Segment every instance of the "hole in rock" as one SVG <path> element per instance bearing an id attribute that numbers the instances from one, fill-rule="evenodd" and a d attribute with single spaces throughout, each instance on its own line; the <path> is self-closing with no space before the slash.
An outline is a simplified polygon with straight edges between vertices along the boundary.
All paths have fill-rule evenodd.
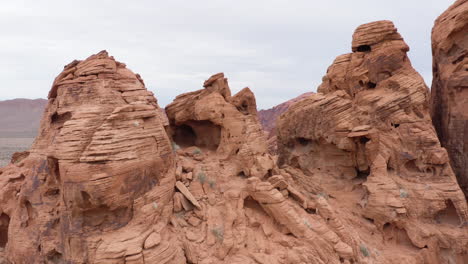
<path id="1" fill-rule="evenodd" d="M 360 142 L 360 143 L 365 144 L 370 141 L 370 139 L 364 136 L 359 138 Z"/>
<path id="2" fill-rule="evenodd" d="M 173 134 L 173 139 L 180 147 L 184 148 L 192 146 L 196 146 L 200 148 L 206 148 L 212 150 L 216 150 L 219 145 L 221 137 L 221 127 L 215 124 L 210 121 L 205 120 L 201 121 L 193 121 L 193 120 L 180 125 L 175 126 Z"/>
<path id="3" fill-rule="evenodd" d="M 12 178 L 7 181 L 13 183 L 20 182 L 21 182 L 25 180 L 25 178 L 24 173 L 23 175 L 22 172 L 18 178 Z"/>
<path id="4" fill-rule="evenodd" d="M 245 115 L 249 114 L 248 111 L 248 105 L 246 101 L 242 101 L 241 105 L 236 107 L 239 111 Z"/>
<path id="5" fill-rule="evenodd" d="M 360 52 L 370 52 L 371 50 L 371 46 L 369 45 L 361 45 L 357 47 L 357 51 Z"/>
<path id="6" fill-rule="evenodd" d="M 47 157 L 47 163 L 49 170 L 49 172 L 53 175 L 57 182 L 57 183 L 60 182 L 60 172 L 58 159 L 53 157 Z"/>
<path id="7" fill-rule="evenodd" d="M 415 160 L 410 160 L 405 163 L 405 167 L 408 171 L 413 172 L 418 172 L 420 171 L 417 165 L 416 164 Z"/>
<path id="8" fill-rule="evenodd" d="M 270 169 L 266 172 L 268 173 L 266 175 L 268 179 L 270 177 L 273 176 L 273 171 L 274 170 Z"/>
<path id="9" fill-rule="evenodd" d="M 72 115 L 70 112 L 66 112 L 62 114 L 57 114 L 59 113 L 55 112 L 54 113 L 51 117 L 51 123 L 53 123 L 57 124 L 62 125 L 67 121 L 71 119 Z"/>
<path id="10" fill-rule="evenodd" d="M 356 176 L 357 174 L 356 178 L 358 179 L 362 179 L 366 180 L 370 173 L 370 168 L 368 168 L 365 170 L 359 170 L 357 167 L 356 169 Z"/>
<path id="11" fill-rule="evenodd" d="M 49 263 L 57 264 L 62 263 L 63 263 L 62 254 L 58 252 L 55 249 L 53 250 L 47 254 L 47 259 Z"/>
<path id="12" fill-rule="evenodd" d="M 460 221 L 456 208 L 451 200 L 445 200 L 446 208 L 438 212 L 436 218 L 437 222 L 444 224 L 457 225 L 461 222 Z"/>
<path id="13" fill-rule="evenodd" d="M 102 230 L 106 228 L 120 228 L 126 225 L 133 217 L 131 208 L 122 207 L 112 210 L 107 206 L 103 205 L 102 206 L 95 208 L 90 209 L 83 211 L 83 225 L 92 229 L 98 228 L 98 229 Z"/>
<path id="14" fill-rule="evenodd" d="M 463 54 L 458 57 L 453 61 L 452 60 L 452 64 L 456 64 L 464 60 L 465 56 L 465 54 Z"/>
<path id="15" fill-rule="evenodd" d="M 45 196 L 55 196 L 60 194 L 60 190 L 55 188 L 51 188 L 53 189 L 49 189 L 45 192 Z"/>
<path id="16" fill-rule="evenodd" d="M 391 227 L 391 224 L 387 222 L 387 224 L 386 222 L 383 226 L 383 229 L 384 231 Z"/>
<path id="17" fill-rule="evenodd" d="M 8 241 L 8 230 L 10 221 L 10 217 L 4 213 L 3 212 L 0 216 L 0 248 L 5 248 L 6 245 Z"/>
<path id="18" fill-rule="evenodd" d="M 307 146 L 311 141 L 312 140 L 308 139 L 305 138 L 300 137 L 296 139 L 299 144 L 303 146 Z"/>
<path id="19" fill-rule="evenodd" d="M 372 82 L 368 82 L 367 85 L 368 88 L 372 89 L 376 87 L 376 84 Z"/>
<path id="20" fill-rule="evenodd" d="M 384 239 L 387 241 L 391 241 L 396 244 L 408 247 L 411 249 L 415 249 L 415 247 L 411 241 L 405 229 L 401 229 L 396 226 L 387 223 L 384 227 Z"/>
<path id="21" fill-rule="evenodd" d="M 26 226 L 29 226 L 36 217 L 35 212 L 35 211 L 30 201 L 26 200 L 24 202 L 24 206 L 26 209 L 27 214 L 28 218 L 27 223 L 26 221 Z"/>
<path id="22" fill-rule="evenodd" d="M 391 123 L 391 124 L 394 128 L 398 128 L 400 125 L 401 124 L 395 123 Z"/>
<path id="23" fill-rule="evenodd" d="M 82 200 L 83 202 L 83 206 L 84 208 L 88 208 L 92 205 L 90 201 L 91 197 L 90 196 L 87 192 L 83 191 L 81 191 Z"/>
<path id="24" fill-rule="evenodd" d="M 306 211 L 307 213 L 312 214 L 316 214 L 316 212 L 317 214 L 316 209 L 312 208 L 307 208 Z"/>
<path id="25" fill-rule="evenodd" d="M 242 171 L 241 171 L 236 175 L 242 178 L 247 178 L 246 174 Z"/>
<path id="26" fill-rule="evenodd" d="M 268 215 L 261 205 L 255 200 L 250 196 L 249 196 L 244 199 L 244 208 L 247 210 L 251 210 L 251 213 L 248 215 L 257 214 L 265 216 L 269 216 Z M 252 224 L 259 226 L 263 223 L 257 222 Z"/>

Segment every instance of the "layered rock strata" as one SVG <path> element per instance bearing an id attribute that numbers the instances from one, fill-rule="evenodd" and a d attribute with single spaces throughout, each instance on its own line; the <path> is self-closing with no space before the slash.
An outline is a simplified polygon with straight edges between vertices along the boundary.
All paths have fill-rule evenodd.
<path id="1" fill-rule="evenodd" d="M 166 224 L 172 212 L 172 196 L 175 182 L 174 173 L 175 156 L 164 128 L 160 110 L 151 92 L 147 91 L 141 78 L 103 51 L 82 61 L 75 61 L 65 66 L 64 71 L 55 79 L 41 123 L 39 134 L 29 151 L 13 157 L 12 163 L 1 171 L 0 182 L 1 246 L 7 259 L 12 263 L 122 263 L 145 259 L 147 263 L 157 263 L 161 258 L 161 248 L 144 247 L 144 242 L 155 233 L 164 237 L 170 231 Z M 183 256 L 183 251 L 175 246 L 165 249 L 167 256 Z M 169 244 L 172 239 L 165 239 L 161 244 Z"/>
<path id="2" fill-rule="evenodd" d="M 420 75 L 413 69 L 406 53 L 409 49 L 391 21 L 379 21 L 359 26 L 353 34 L 352 47 L 353 53 L 338 56 L 329 68 L 317 93 L 293 105 L 278 119 L 278 136 L 279 166 L 294 171 L 293 178 L 312 192 L 319 192 L 330 198 L 339 215 L 347 219 L 349 224 L 354 223 L 352 228 L 359 233 L 358 239 L 362 244 L 361 253 L 370 261 L 381 263 L 446 263 L 451 261 L 462 263 L 467 260 L 468 239 L 468 228 L 466 224 L 468 213 L 466 200 L 458 185 L 448 159 L 447 151 L 441 147 L 429 115 L 429 91 Z M 390 252 L 399 252 L 397 258 Z"/>

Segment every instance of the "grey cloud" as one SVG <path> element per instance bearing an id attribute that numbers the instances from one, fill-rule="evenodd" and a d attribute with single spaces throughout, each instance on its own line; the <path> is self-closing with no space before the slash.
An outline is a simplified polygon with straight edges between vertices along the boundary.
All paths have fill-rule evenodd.
<path id="1" fill-rule="evenodd" d="M 259 108 L 267 108 L 308 91 L 315 91 L 328 67 L 336 56 L 350 51 L 351 36 L 354 29 L 360 24 L 388 18 L 393 21 L 411 48 L 409 55 L 414 66 L 429 83 L 431 76 L 430 32 L 435 18 L 453 2 L 446 0 L 386 1 L 382 0 L 330 1 L 288 1 L 282 0 L 260 1 L 228 1 L 224 0 L 198 1 L 32 1 L 1 1 L 0 6 L 0 75 L 2 82 L 0 99 L 23 97 L 30 98 L 45 97 L 55 76 L 59 73 L 64 65 L 75 59 L 83 59 L 105 48 L 118 60 L 126 63 L 130 69 L 141 74 L 148 88 L 154 92 L 161 105 L 166 105 L 178 94 L 200 88 L 203 81 L 212 74 L 223 71 L 229 79 L 231 88 L 236 92 L 247 85 L 255 92 Z"/>

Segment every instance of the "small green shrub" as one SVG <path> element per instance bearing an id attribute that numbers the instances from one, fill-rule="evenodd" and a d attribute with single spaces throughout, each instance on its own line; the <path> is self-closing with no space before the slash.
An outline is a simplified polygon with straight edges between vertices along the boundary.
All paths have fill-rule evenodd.
<path id="1" fill-rule="evenodd" d="M 198 148 L 196 148 L 192 153 L 196 155 L 200 154 L 203 152 Z"/>
<path id="2" fill-rule="evenodd" d="M 216 228 L 211 229 L 212 234 L 215 236 L 217 240 L 221 242 L 222 240 L 223 242 L 224 237 L 224 233 L 223 228 L 219 227 L 214 227 Z"/>
<path id="3" fill-rule="evenodd" d="M 206 174 L 203 172 L 199 172 L 198 175 L 198 179 L 201 184 L 204 184 L 206 181 Z"/>
<path id="4" fill-rule="evenodd" d="M 172 147 L 174 152 L 180 149 L 180 146 L 174 142 L 172 142 Z"/>
<path id="5" fill-rule="evenodd" d="M 327 194 L 323 192 L 322 192 L 318 194 L 317 193 L 317 197 L 322 197 L 328 200 L 329 197 L 328 194 Z"/>
<path id="6" fill-rule="evenodd" d="M 409 196 L 407 191 L 405 189 L 401 189 L 399 190 L 400 192 L 400 197 L 403 198 L 407 198 Z"/>
<path id="7" fill-rule="evenodd" d="M 363 255 L 363 256 L 368 257 L 370 254 L 366 246 L 362 244 L 360 246 L 360 250 Z"/>
<path id="8" fill-rule="evenodd" d="M 312 226 L 307 219 L 305 219 L 303 220 L 305 225 L 310 229 L 312 230 Z"/>
<path id="9" fill-rule="evenodd" d="M 158 204 L 156 202 L 152 202 L 154 203 L 152 204 L 154 209 L 158 209 Z"/>
<path id="10" fill-rule="evenodd" d="M 210 188 L 214 189 L 212 188 L 214 188 L 216 184 L 215 180 L 211 179 L 208 180 L 208 181 Z"/>

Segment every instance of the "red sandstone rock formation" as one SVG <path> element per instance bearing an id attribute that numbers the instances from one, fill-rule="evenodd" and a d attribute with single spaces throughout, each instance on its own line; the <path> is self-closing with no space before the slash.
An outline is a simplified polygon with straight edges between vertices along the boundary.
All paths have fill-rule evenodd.
<path id="1" fill-rule="evenodd" d="M 443 147 L 447 149 L 454 170 L 462 189 L 468 198 L 468 55 L 468 1 L 464 0 L 457 1 L 436 20 L 432 33 L 433 67 L 432 100 L 432 114 L 433 122 Z"/>
<path id="2" fill-rule="evenodd" d="M 306 197 L 289 181 L 292 176 L 278 170 L 272 158 L 267 152 L 265 136 L 257 119 L 255 99 L 248 87 L 232 97 L 227 81 L 223 74 L 216 74 L 205 82 L 204 89 L 178 96 L 166 109 L 170 125 L 168 131 L 174 141 L 178 153 L 176 174 L 178 191 L 174 196 L 174 210 L 177 216 L 173 218 L 173 225 L 179 227 L 179 236 L 189 253 L 187 259 L 190 263 L 340 263 L 338 259 L 348 260 L 355 259 L 351 244 L 353 240 L 347 231 L 341 230 L 342 224 L 331 211 L 326 201 L 317 202 Z M 333 219 L 338 231 L 326 224 L 325 218 Z M 323 216 L 309 213 L 317 208 L 323 209 Z"/>
<path id="3" fill-rule="evenodd" d="M 349 230 L 356 243 L 351 243 L 360 263 L 466 263 L 468 259 L 468 227 L 466 223 L 468 216 L 467 203 L 450 166 L 446 150 L 440 146 L 429 115 L 429 91 L 420 75 L 412 67 L 406 53 L 409 49 L 391 21 L 380 21 L 359 26 L 353 36 L 352 47 L 353 53 L 338 56 L 329 68 L 317 93 L 293 105 L 278 120 L 279 163 L 285 171 L 290 171 L 293 179 L 311 193 L 327 197 L 338 218 L 345 224 L 343 230 Z"/>
<path id="4" fill-rule="evenodd" d="M 0 245 L 6 258 L 13 263 L 124 263 L 145 259 L 149 263 L 157 263 L 163 258 L 160 247 L 165 247 L 165 257 L 178 256 L 183 259 L 183 253 L 180 247 L 173 247 L 166 222 L 171 214 L 172 195 L 175 180 L 173 176 L 175 159 L 169 139 L 165 132 L 159 108 L 151 92 L 147 91 L 141 78 L 116 61 L 104 51 L 83 61 L 75 61 L 66 66 L 63 72 L 57 77 L 49 94 L 49 101 L 42 119 L 39 134 L 29 152 L 16 156 L 10 165 L 2 169 L 0 180 Z M 156 248 L 155 236 L 164 237 Z"/>
<path id="5" fill-rule="evenodd" d="M 276 126 L 276 120 L 282 113 L 286 112 L 291 105 L 315 93 L 312 92 L 307 92 L 297 97 L 282 103 L 273 107 L 269 109 L 263 110 L 258 111 L 259 120 L 263 128 L 266 132 L 269 138 L 276 136 L 275 130 Z"/>
<path id="6" fill-rule="evenodd" d="M 200 90 L 180 95 L 166 108 L 167 120 L 151 92 L 147 91 L 141 78 L 104 52 L 69 64 L 56 79 L 50 92 L 39 135 L 30 151 L 15 154 L 10 165 L 0 170 L 0 263 L 175 263 L 218 264 L 376 263 L 466 263 L 468 243 L 467 204 L 448 162 L 447 152 L 441 148 L 431 124 L 428 108 L 428 90 L 406 56 L 408 47 L 389 20 L 359 26 L 353 37 L 353 53 L 339 56 L 330 67 L 318 93 L 292 105 L 279 119 L 278 134 L 281 169 L 268 153 L 266 137 L 259 123 L 254 94 L 247 88 L 232 96 L 227 80 L 222 73 L 211 76 Z"/>
<path id="7" fill-rule="evenodd" d="M 340 258 L 347 261 L 355 258 L 351 245 L 352 237 L 344 230 L 333 230 L 343 226 L 325 201 L 306 198 L 290 180 L 291 175 L 280 171 L 267 151 L 265 136 L 258 121 L 254 95 L 247 88 L 232 97 L 224 74 L 216 74 L 205 82 L 204 89 L 179 96 L 166 109 L 169 123 L 163 117 L 154 97 L 145 88 L 142 80 L 103 51 L 83 61 L 71 62 L 56 79 L 49 95 L 49 101 L 41 123 L 40 133 L 30 151 L 16 154 L 9 165 L 1 170 L 0 187 L 0 260 L 15 263 L 293 263 L 339 263 Z M 309 210 L 321 209 L 321 215 L 312 215 Z M 325 218 L 333 220 L 333 226 L 326 225 Z"/>
<path id="8" fill-rule="evenodd" d="M 269 109 L 264 110 L 260 110 L 258 113 L 259 120 L 263 128 L 267 135 L 269 152 L 272 154 L 276 154 L 277 152 L 276 125 L 276 121 L 279 116 L 286 111 L 287 111 L 290 106 L 295 103 L 313 94 L 312 92 L 308 92 L 301 95 L 297 97 L 283 103 Z"/>

